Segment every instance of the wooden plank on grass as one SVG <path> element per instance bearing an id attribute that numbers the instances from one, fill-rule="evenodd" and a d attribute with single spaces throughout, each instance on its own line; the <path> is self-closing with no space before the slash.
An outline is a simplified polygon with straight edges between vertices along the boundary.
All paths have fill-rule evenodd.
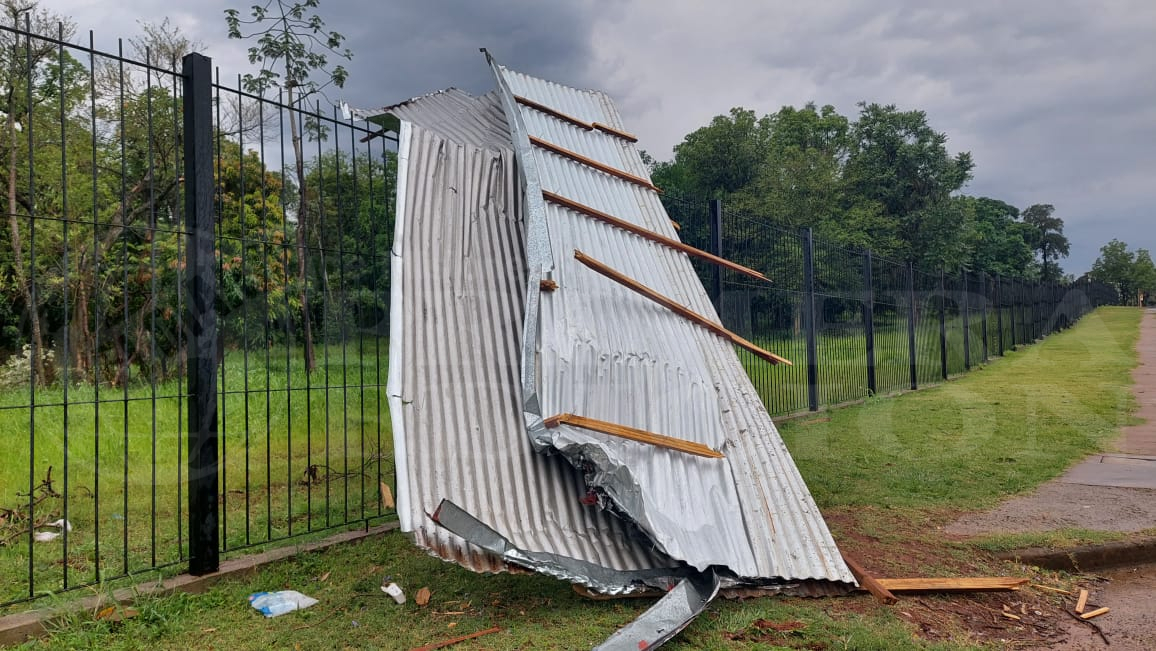
<path id="1" fill-rule="evenodd" d="M 848 556 L 844 552 L 843 557 L 844 561 L 862 587 L 872 594 L 879 602 L 886 604 L 893 604 L 898 601 L 894 594 L 888 589 L 881 584 L 879 580 L 872 576 L 856 561 Z"/>
<path id="2" fill-rule="evenodd" d="M 877 578 L 878 583 L 893 592 L 973 592 L 1017 590 L 1028 583 L 1030 579 L 1013 577 L 947 577 L 943 578 Z"/>
<path id="3" fill-rule="evenodd" d="M 546 428 L 553 428 L 562 424 L 566 424 L 660 447 L 709 458 L 723 458 L 724 455 L 703 444 L 667 436 L 639 429 L 605 421 L 565 413 L 549 417 L 543 420 Z"/>
<path id="4" fill-rule="evenodd" d="M 1089 592 L 1085 589 L 1081 589 L 1079 595 L 1076 607 L 1075 608 L 1075 612 L 1079 614 L 1083 614 L 1084 613 L 1089 596 Z"/>

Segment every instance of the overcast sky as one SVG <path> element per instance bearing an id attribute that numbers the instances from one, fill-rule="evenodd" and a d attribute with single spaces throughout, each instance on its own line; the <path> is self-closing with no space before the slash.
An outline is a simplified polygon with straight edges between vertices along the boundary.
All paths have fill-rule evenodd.
<path id="1" fill-rule="evenodd" d="M 682 137 L 735 105 L 770 114 L 784 105 L 831 104 L 851 118 L 859 100 L 927 111 L 932 127 L 947 134 L 950 152 L 970 151 L 976 161 L 975 176 L 964 192 L 998 198 L 1023 208 L 1033 203 L 1053 203 L 1072 244 L 1071 256 L 1060 264 L 1077 275 L 1091 267 L 1100 247 L 1113 237 L 1156 252 L 1156 2 L 1149 0 L 978 0 L 935 3 L 923 0 L 802 2 L 773 0 L 588 0 L 552 3 L 543 0 L 322 0 L 321 12 L 329 27 L 344 34 L 355 55 L 342 97 L 355 107 L 376 107 L 449 86 L 484 93 L 493 84 L 478 48 L 485 46 L 507 66 L 575 86 L 605 89 L 616 101 L 627 127 L 656 158 L 667 159 Z M 115 47 L 115 38 L 135 36 L 139 21 L 159 22 L 167 17 L 207 48 L 225 79 L 249 70 L 242 43 L 225 39 L 224 7 L 244 8 L 257 1 L 179 3 L 157 0 L 42 0 L 42 6 L 73 18 L 81 34 L 95 29 L 98 46 Z"/>

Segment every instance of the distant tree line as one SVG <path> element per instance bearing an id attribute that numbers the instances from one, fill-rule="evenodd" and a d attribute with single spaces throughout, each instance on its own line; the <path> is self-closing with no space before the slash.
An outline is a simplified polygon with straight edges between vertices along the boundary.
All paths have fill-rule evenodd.
<path id="1" fill-rule="evenodd" d="M 670 161 L 657 161 L 646 155 L 655 184 L 672 196 L 721 198 L 730 209 L 758 217 L 785 228 L 811 227 L 819 239 L 850 249 L 870 249 L 876 255 L 896 261 L 911 262 L 923 271 L 956 273 L 963 270 L 1034 280 L 1057 281 L 1065 277 L 1058 261 L 1069 254 L 1069 242 L 1063 234 L 1064 223 L 1051 204 L 1039 203 L 1020 209 L 998 198 L 969 196 L 961 193 L 976 166 L 969 153 L 948 153 L 946 135 L 932 129 L 923 110 L 902 111 L 891 105 L 861 103 L 855 119 L 841 115 L 831 106 L 785 107 L 761 118 L 752 110 L 737 107 L 684 137 Z"/>

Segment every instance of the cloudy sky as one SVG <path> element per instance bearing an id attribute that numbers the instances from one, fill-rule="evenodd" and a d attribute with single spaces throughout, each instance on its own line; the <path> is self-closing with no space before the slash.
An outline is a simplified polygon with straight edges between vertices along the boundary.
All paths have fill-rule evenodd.
<path id="1" fill-rule="evenodd" d="M 801 2 L 776 0 L 581 0 L 562 3 L 534 0 L 322 0 L 321 12 L 330 28 L 343 33 L 355 55 L 343 97 L 354 106 L 375 107 L 452 85 L 482 93 L 493 85 L 478 48 L 484 46 L 508 66 L 575 86 L 602 88 L 615 98 L 628 128 L 641 136 L 641 145 L 661 160 L 683 136 L 736 105 L 769 114 L 784 105 L 830 104 L 852 117 L 860 100 L 926 111 L 932 126 L 948 135 L 950 151 L 971 151 L 976 162 L 975 176 L 965 192 L 1002 199 L 1022 208 L 1033 203 L 1054 203 L 1073 246 L 1064 270 L 1078 274 L 1089 269 L 1102 245 L 1113 238 L 1156 251 L 1156 3 L 1151 0 L 975 0 L 965 3 L 918 0 Z M 225 78 L 249 70 L 242 43 L 226 40 L 222 10 L 256 2 L 129 0 L 41 0 L 44 7 L 73 18 L 82 34 L 95 29 L 98 46 L 115 47 L 115 38 L 136 35 L 139 21 L 159 22 L 167 17 L 204 45 Z"/>

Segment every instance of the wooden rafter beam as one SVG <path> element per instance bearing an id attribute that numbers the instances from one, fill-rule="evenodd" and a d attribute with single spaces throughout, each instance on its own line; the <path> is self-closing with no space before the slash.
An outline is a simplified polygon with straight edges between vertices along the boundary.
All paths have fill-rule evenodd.
<path id="1" fill-rule="evenodd" d="M 763 349 L 711 320 L 685 307 L 673 300 L 618 272 L 606 265 L 575 249 L 574 255 L 577 260 L 598 273 L 655 302 L 683 317 L 703 327 L 762 358 L 774 364 L 792 365 L 791 361 Z"/>
<path id="2" fill-rule="evenodd" d="M 638 138 L 634 135 L 604 124 L 596 122 L 587 122 L 546 105 L 523 96 L 514 95 L 515 101 L 519 104 L 533 109 L 587 131 L 596 130 L 615 136 L 633 143 L 637 142 Z"/>
<path id="3" fill-rule="evenodd" d="M 880 602 L 886 604 L 893 604 L 898 601 L 894 594 L 877 579 L 868 573 L 858 562 L 843 553 L 843 559 L 846 564 L 861 586 L 873 595 Z"/>
<path id="4" fill-rule="evenodd" d="M 583 214 L 608 224 L 638 235 L 643 238 L 741 273 L 759 280 L 771 282 L 766 276 L 754 270 L 688 245 L 678 240 L 666 237 L 656 232 L 641 227 L 563 196 L 547 191 L 543 191 L 544 198 L 551 202 Z"/>
<path id="5" fill-rule="evenodd" d="M 545 418 L 544 423 L 547 428 L 554 428 L 560 425 L 565 424 L 614 436 L 703 457 L 712 458 L 724 458 L 723 454 L 703 444 L 676 438 L 610 422 L 565 413 Z"/>
<path id="6" fill-rule="evenodd" d="M 603 163 L 555 144 L 534 136 L 528 136 L 531 143 L 541 148 L 608 174 L 646 188 L 659 192 L 662 192 L 648 180 Z"/>

